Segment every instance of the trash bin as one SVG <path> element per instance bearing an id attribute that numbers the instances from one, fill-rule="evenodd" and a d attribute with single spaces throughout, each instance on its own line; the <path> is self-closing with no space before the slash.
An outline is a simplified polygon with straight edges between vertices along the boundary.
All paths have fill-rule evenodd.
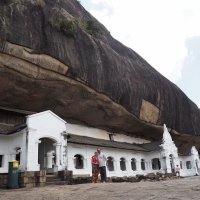
<path id="1" fill-rule="evenodd" d="M 7 184 L 6 189 L 15 189 L 19 188 L 18 181 L 18 164 L 19 162 L 15 160 L 10 160 L 12 161 L 9 161 L 8 178 L 8 186 Z"/>

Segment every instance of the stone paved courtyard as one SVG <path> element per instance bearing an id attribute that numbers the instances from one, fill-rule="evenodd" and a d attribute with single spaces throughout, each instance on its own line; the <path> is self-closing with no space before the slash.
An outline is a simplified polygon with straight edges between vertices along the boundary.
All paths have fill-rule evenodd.
<path id="1" fill-rule="evenodd" d="M 114 200 L 148 200 L 152 199 L 153 200 L 157 199 L 160 200 L 164 199 L 183 200 L 189 200 L 193 199 L 198 200 L 200 199 L 200 176 L 191 177 L 157 182 L 150 182 L 128 183 L 113 183 L 99 184 L 101 183 L 93 184 L 67 185 L 61 186 L 49 186 L 38 188 L 24 189 L 12 190 L 8 190 L 0 189 L 0 200 L 69 200 L 107 200 L 105 199 Z"/>

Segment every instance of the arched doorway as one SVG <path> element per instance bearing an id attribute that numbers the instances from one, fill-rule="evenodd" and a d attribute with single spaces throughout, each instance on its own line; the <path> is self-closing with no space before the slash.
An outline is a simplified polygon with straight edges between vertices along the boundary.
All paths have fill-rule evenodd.
<path id="1" fill-rule="evenodd" d="M 161 166 L 160 167 L 160 162 L 158 158 L 154 158 L 153 160 L 152 158 L 152 169 L 155 170 L 159 170 Z"/>
<path id="2" fill-rule="evenodd" d="M 84 167 L 84 161 L 83 163 L 84 159 L 83 156 L 79 154 L 76 154 L 74 157 L 74 167 L 77 169 L 83 169 Z"/>
<path id="3" fill-rule="evenodd" d="M 186 161 L 186 167 L 187 169 L 191 169 L 192 168 L 191 165 L 191 161 Z"/>
<path id="4" fill-rule="evenodd" d="M 38 147 L 38 162 L 40 165 L 40 170 L 47 170 L 47 173 L 52 173 L 55 171 L 50 169 L 54 169 L 56 160 L 56 154 L 55 156 L 56 148 L 54 145 L 54 144 L 56 141 L 49 138 L 41 138 L 40 140 L 41 142 Z M 51 153 L 52 155 L 52 156 L 50 155 Z M 55 170 L 56 172 L 56 169 Z"/>

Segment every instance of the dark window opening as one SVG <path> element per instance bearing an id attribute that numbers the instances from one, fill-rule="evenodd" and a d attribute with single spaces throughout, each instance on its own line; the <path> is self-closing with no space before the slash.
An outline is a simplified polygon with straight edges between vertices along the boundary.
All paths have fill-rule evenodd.
<path id="1" fill-rule="evenodd" d="M 76 169 L 83 169 L 84 165 L 83 167 L 83 156 L 82 156 L 78 154 L 77 154 L 73 157 L 75 157 L 74 160 L 74 164 Z"/>
<path id="2" fill-rule="evenodd" d="M 107 159 L 108 163 L 108 170 L 110 171 L 114 171 L 114 167 L 113 158 L 112 157 L 108 157 Z"/>
<path id="3" fill-rule="evenodd" d="M 189 161 L 187 161 L 186 164 L 187 169 L 191 169 L 191 162 Z"/>
<path id="4" fill-rule="evenodd" d="M 3 163 L 3 155 L 0 155 L 0 167 L 2 167 Z"/>
<path id="5" fill-rule="evenodd" d="M 136 165 L 136 161 L 133 157 L 131 160 L 131 167 L 133 171 L 136 171 L 137 169 Z"/>
<path id="6" fill-rule="evenodd" d="M 122 171 L 126 171 L 126 162 L 124 158 L 120 158 L 120 168 Z"/>
<path id="7" fill-rule="evenodd" d="M 109 134 L 109 137 L 110 141 L 114 141 L 114 137 L 113 134 Z"/>
<path id="8" fill-rule="evenodd" d="M 141 159 L 141 168 L 144 172 L 145 168 L 145 160 L 143 159 Z"/>

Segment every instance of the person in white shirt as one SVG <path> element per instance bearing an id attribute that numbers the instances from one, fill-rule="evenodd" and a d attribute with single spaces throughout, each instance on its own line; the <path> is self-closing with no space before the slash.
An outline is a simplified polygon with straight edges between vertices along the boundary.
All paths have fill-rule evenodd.
<path id="1" fill-rule="evenodd" d="M 104 183 L 106 182 L 106 166 L 108 165 L 107 158 L 104 153 L 102 153 L 100 148 L 97 148 L 98 156 L 99 170 L 100 170 L 101 178 L 101 182 Z"/>

